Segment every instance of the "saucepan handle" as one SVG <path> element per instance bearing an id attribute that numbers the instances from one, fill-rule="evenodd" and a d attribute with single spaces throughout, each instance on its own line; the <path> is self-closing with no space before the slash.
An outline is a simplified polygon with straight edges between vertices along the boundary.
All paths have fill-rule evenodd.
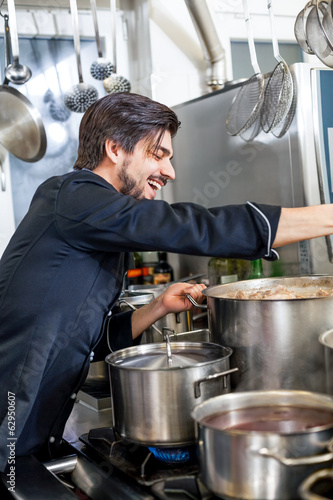
<path id="1" fill-rule="evenodd" d="M 333 480 L 333 469 L 322 469 L 316 471 L 307 477 L 300 485 L 298 491 L 299 495 L 302 500 L 324 500 L 325 497 L 318 495 L 313 492 L 311 492 L 311 488 L 319 481 L 327 479 Z"/>
<path id="2" fill-rule="evenodd" d="M 209 307 L 205 304 L 201 304 L 197 303 L 193 297 L 189 294 L 186 294 L 186 296 L 191 303 L 196 307 L 203 309 L 207 309 Z"/>
<path id="3" fill-rule="evenodd" d="M 328 449 L 332 450 L 327 453 L 306 456 L 293 458 L 288 458 L 281 455 L 280 454 L 266 448 L 262 448 L 257 451 L 260 455 L 265 457 L 272 458 L 278 461 L 287 466 L 314 465 L 332 461 L 333 459 L 333 453 L 332 444 L 333 446 L 333 439 L 328 444 Z"/>
<path id="4" fill-rule="evenodd" d="M 200 385 L 201 383 L 209 381 L 214 380 L 221 377 L 225 377 L 230 374 L 234 373 L 238 371 L 238 368 L 233 368 L 222 372 L 213 374 L 206 377 L 200 379 L 194 382 L 194 392 L 195 398 L 199 398 L 201 395 L 201 390 Z M 225 385 L 225 389 L 227 387 L 226 384 L 226 379 L 224 381 Z"/>

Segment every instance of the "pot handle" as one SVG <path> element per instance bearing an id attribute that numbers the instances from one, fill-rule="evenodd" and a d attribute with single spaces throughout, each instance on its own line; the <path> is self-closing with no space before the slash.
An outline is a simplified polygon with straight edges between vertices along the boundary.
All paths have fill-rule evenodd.
<path id="1" fill-rule="evenodd" d="M 200 384 L 207 381 L 214 380 L 220 377 L 225 377 L 230 374 L 238 371 L 240 369 L 236 368 L 233 368 L 226 371 L 218 373 L 213 374 L 198 380 L 194 382 L 194 392 L 195 398 L 200 398 L 201 394 Z M 224 387 L 226 388 L 226 381 L 225 379 L 225 383 Z"/>
<path id="2" fill-rule="evenodd" d="M 323 463 L 328 462 L 333 460 L 333 450 L 332 447 L 333 443 L 332 439 L 328 444 L 328 448 L 332 450 L 332 451 L 323 454 L 293 458 L 287 458 L 280 455 L 266 448 L 262 448 L 257 451 L 262 456 L 272 458 L 278 461 L 287 466 L 312 465 L 320 464 Z"/>
<path id="3" fill-rule="evenodd" d="M 204 304 L 198 304 L 193 297 L 189 294 L 185 294 L 187 298 L 192 304 L 193 305 L 196 307 L 203 309 L 208 309 L 208 306 Z"/>
<path id="4" fill-rule="evenodd" d="M 302 500 L 323 500 L 326 498 L 316 494 L 310 491 L 313 486 L 319 481 L 325 479 L 329 479 L 333 480 L 333 469 L 321 469 L 323 470 L 318 470 L 313 473 L 302 482 L 299 487 L 298 491 L 299 495 Z"/>

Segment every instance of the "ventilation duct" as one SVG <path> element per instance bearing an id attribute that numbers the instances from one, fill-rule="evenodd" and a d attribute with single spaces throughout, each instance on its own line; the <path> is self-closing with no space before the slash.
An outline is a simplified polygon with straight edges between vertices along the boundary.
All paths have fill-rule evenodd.
<path id="1" fill-rule="evenodd" d="M 217 90 L 223 88 L 226 78 L 225 56 L 225 52 L 222 47 L 212 19 L 206 0 L 185 0 L 185 2 L 190 14 L 204 52 L 204 57 L 207 64 L 207 84 L 211 90 Z"/>

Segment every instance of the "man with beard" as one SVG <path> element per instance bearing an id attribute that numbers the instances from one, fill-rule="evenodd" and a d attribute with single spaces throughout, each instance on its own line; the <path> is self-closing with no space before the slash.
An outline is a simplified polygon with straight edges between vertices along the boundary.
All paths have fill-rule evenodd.
<path id="1" fill-rule="evenodd" d="M 7 449 L 8 429 L 8 394 L 15 395 L 16 419 L 16 456 L 32 453 L 44 458 L 52 456 L 52 448 L 59 444 L 66 421 L 71 411 L 78 391 L 86 377 L 92 352 L 100 341 L 104 320 L 118 299 L 122 287 L 128 252 L 153 250 L 196 255 L 233 257 L 253 260 L 259 258 L 274 259 L 279 257 L 273 247 L 333 233 L 332 205 L 289 209 L 252 203 L 206 209 L 199 205 L 188 203 L 169 204 L 161 200 L 155 200 L 156 194 L 175 174 L 172 164 L 172 139 L 179 127 L 177 115 L 165 106 L 137 94 L 119 93 L 106 96 L 94 103 L 83 116 L 80 126 L 78 156 L 72 172 L 46 180 L 36 191 L 27 214 L 15 232 L 0 262 L 0 371 L 2 390 L 0 405 L 0 470 L 4 470 L 8 461 Z M 188 310 L 192 307 L 185 294 L 190 293 L 197 301 L 201 300 L 202 285 L 176 283 L 149 304 L 135 311 L 112 316 L 110 344 L 113 350 L 128 346 L 138 341 L 142 332 L 167 313 Z"/>

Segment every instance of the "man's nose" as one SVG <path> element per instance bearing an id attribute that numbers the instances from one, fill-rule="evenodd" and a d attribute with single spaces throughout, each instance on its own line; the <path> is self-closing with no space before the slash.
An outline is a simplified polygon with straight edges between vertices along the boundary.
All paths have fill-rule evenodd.
<path id="1" fill-rule="evenodd" d="M 174 180 L 175 178 L 175 171 L 172 165 L 170 160 L 166 160 L 163 164 L 162 171 L 161 169 L 161 174 L 171 180 Z"/>

